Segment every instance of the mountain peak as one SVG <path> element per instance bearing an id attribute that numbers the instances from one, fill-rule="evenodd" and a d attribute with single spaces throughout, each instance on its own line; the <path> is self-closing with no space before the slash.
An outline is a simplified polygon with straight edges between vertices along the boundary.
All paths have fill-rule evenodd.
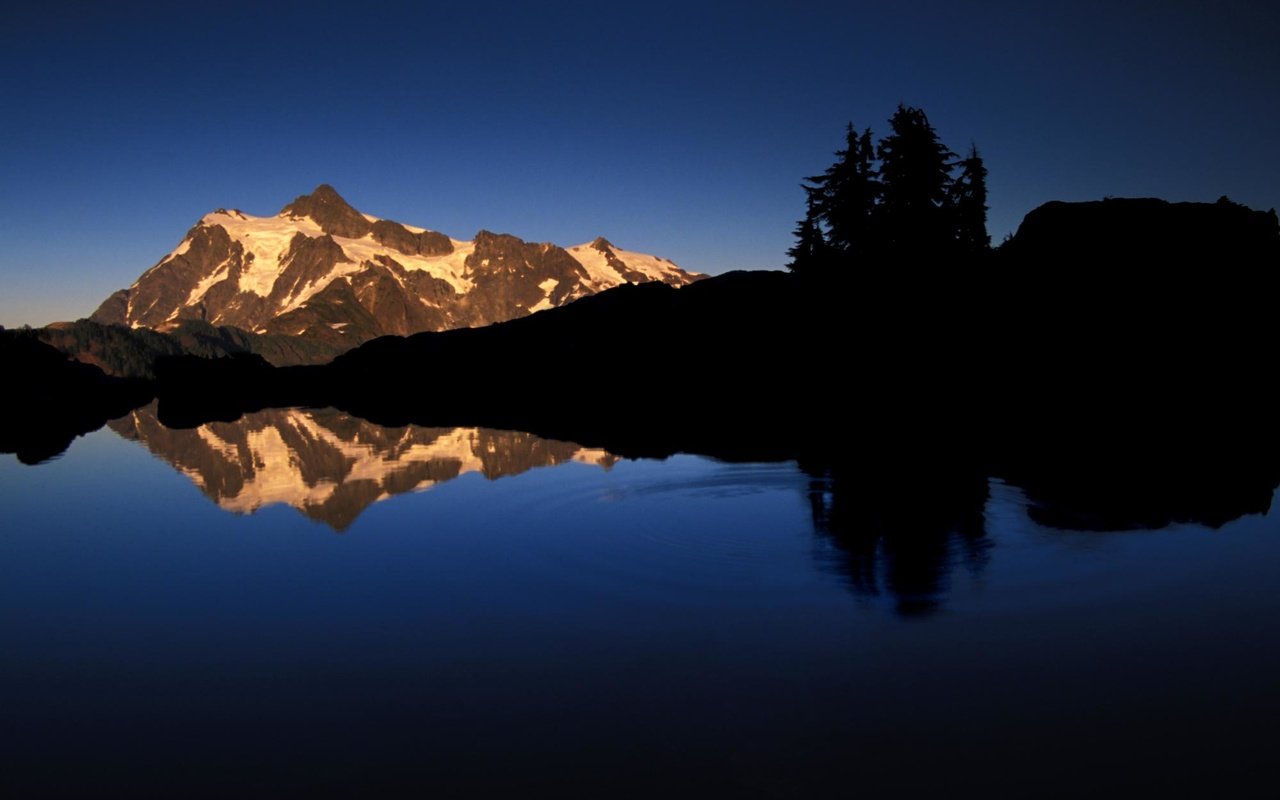
<path id="1" fill-rule="evenodd" d="M 657 281 L 680 287 L 699 278 L 656 256 L 620 250 L 604 239 L 566 249 L 552 244 L 527 242 L 509 234 L 480 230 L 471 242 L 455 241 L 442 233 L 360 214 L 329 184 L 320 184 L 311 193 L 298 196 L 275 216 L 258 217 L 223 208 L 205 216 L 170 254 L 141 275 L 131 287 L 109 297 L 94 315 L 93 320 L 162 330 L 191 319 L 273 336 L 307 337 L 330 349 L 353 346 L 374 337 L 490 325 L 553 307 L 626 283 Z"/>
<path id="2" fill-rule="evenodd" d="M 300 196 L 281 210 L 280 216 L 309 217 L 313 220 L 329 235 L 351 238 L 361 238 L 369 232 L 372 223 L 347 203 L 330 184 L 321 183 L 310 194 Z"/>

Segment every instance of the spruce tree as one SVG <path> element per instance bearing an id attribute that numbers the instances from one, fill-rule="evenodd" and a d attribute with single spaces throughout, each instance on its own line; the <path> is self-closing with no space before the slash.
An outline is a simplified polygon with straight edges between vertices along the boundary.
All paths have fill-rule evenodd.
<path id="1" fill-rule="evenodd" d="M 952 185 L 951 202 L 957 252 L 962 257 L 980 256 L 990 250 L 990 237 L 987 231 L 987 193 L 986 184 L 987 170 L 975 145 L 971 145 L 968 155 L 957 163 L 960 173 Z"/>
<path id="2" fill-rule="evenodd" d="M 828 238 L 833 251 L 841 255 L 847 266 L 858 262 L 876 250 L 873 238 L 873 215 L 880 188 L 874 164 L 875 152 L 869 128 L 859 135 L 850 122 L 846 128 L 846 147 L 836 152 L 837 160 L 823 175 L 823 203 L 820 209 L 822 218 L 829 230 Z"/>
<path id="3" fill-rule="evenodd" d="M 798 224 L 794 232 L 797 240 L 795 245 L 787 251 L 790 260 L 787 266 L 790 270 L 799 274 L 812 276 L 825 270 L 828 261 L 829 249 L 826 237 L 820 223 L 822 192 L 821 187 L 805 186 L 806 194 L 806 215 Z"/>
<path id="4" fill-rule="evenodd" d="M 836 152 L 837 160 L 821 175 L 805 178 L 807 214 L 795 230 L 797 243 L 788 253 L 792 260 L 788 265 L 793 271 L 827 275 L 833 270 L 847 271 L 852 265 L 865 261 L 876 249 L 873 214 L 879 193 L 879 184 L 874 166 L 875 150 L 870 129 L 866 129 L 860 135 L 850 122 L 847 126 L 845 148 Z"/>
<path id="5" fill-rule="evenodd" d="M 989 253 L 990 241 L 986 229 L 986 169 L 975 145 L 962 160 L 941 142 L 922 110 L 900 105 L 890 121 L 890 133 L 874 146 L 870 128 L 858 133 L 851 123 L 846 127 L 844 148 L 836 152 L 836 161 L 820 175 L 805 179 L 806 215 L 795 229 L 796 243 L 788 252 L 792 271 L 823 277 L 846 276 L 869 265 L 878 270 L 892 269 L 892 262 L 910 262 L 925 267 L 930 261 L 941 265 Z"/>
<path id="6" fill-rule="evenodd" d="M 896 259 L 944 257 L 953 245 L 954 239 L 951 218 L 951 161 L 955 155 L 942 143 L 922 110 L 900 105 L 890 120 L 890 134 L 880 141 L 878 151 L 880 160 L 881 202 L 877 208 L 877 227 L 886 254 Z"/>

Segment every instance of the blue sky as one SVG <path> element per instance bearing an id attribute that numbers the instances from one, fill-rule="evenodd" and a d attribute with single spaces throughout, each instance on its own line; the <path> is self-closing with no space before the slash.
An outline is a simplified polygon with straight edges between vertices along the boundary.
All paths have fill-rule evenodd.
<path id="1" fill-rule="evenodd" d="M 486 3 L 38 4 L 6 14 L 0 45 L 0 323 L 9 326 L 81 317 L 172 249 L 201 215 L 220 206 L 268 215 L 322 181 L 331 183 L 360 210 L 468 238 L 482 228 L 570 246 L 603 234 L 622 247 L 655 253 L 702 272 L 782 265 L 804 203 L 799 180 L 828 166 L 847 120 L 880 134 L 897 103 L 921 106 L 953 150 L 976 142 L 990 168 L 990 228 L 996 242 L 1041 201 L 1136 195 L 1211 201 L 1224 194 L 1256 208 L 1280 207 L 1280 4 L 1225 2 L 1070 3 L 1048 10 L 1031 3 Z"/>

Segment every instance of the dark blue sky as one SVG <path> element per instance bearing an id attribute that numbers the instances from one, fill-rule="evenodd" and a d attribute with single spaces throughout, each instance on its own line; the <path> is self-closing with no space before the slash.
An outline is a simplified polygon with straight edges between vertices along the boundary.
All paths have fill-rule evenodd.
<path id="1" fill-rule="evenodd" d="M 1002 3 L 578 3 L 260 4 L 39 4 L 6 13 L 0 44 L 0 324 L 41 323 L 87 315 L 110 291 L 125 286 L 172 248 L 203 213 L 221 206 L 267 215 L 321 182 L 330 182 L 360 210 L 470 238 L 479 227 L 569 246 L 603 234 L 620 246 L 669 257 L 688 268 L 714 273 L 738 267 L 780 267 L 804 202 L 798 180 L 829 165 L 847 120 L 880 133 L 898 102 L 922 107 L 953 150 L 976 142 L 990 167 L 990 229 L 997 243 L 1033 207 L 1046 200 L 1138 195 L 1210 201 L 1223 194 L 1260 209 L 1280 204 L 1280 4 L 1227 2 Z"/>

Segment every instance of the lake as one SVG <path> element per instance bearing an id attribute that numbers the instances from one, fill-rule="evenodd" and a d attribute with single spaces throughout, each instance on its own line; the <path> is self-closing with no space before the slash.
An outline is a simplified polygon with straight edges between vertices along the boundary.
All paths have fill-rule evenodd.
<path id="1" fill-rule="evenodd" d="M 185 430 L 169 430 L 145 407 L 78 440 L 59 458 L 32 467 L 0 455 L 0 638 L 0 786 L 11 796 L 283 796 L 830 797 L 891 790 L 900 797 L 958 791 L 1034 796 L 1223 790 L 1248 796 L 1251 779 L 1269 775 L 1280 705 L 1280 542 L 1274 510 L 1134 529 L 1056 510 L 1013 482 L 989 476 L 861 483 L 858 491 L 796 463 L 726 463 L 693 455 L 634 461 L 598 448 L 485 428 L 384 428 L 333 410 L 274 409 Z"/>

